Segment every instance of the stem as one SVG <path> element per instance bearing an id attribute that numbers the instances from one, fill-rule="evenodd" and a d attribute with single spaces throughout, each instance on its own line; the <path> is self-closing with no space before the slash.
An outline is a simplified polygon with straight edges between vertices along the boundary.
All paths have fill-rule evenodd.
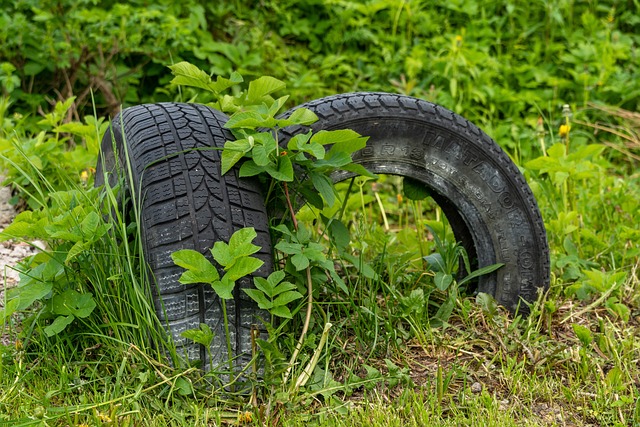
<path id="1" fill-rule="evenodd" d="M 306 271 L 307 279 L 307 290 L 308 294 L 306 315 L 305 320 L 301 334 L 284 376 L 284 382 L 286 383 L 296 360 L 302 347 L 305 337 L 309 327 L 311 317 L 312 309 L 313 298 L 312 291 L 312 285 L 311 268 L 307 267 Z"/>
<path id="2" fill-rule="evenodd" d="M 295 230 L 298 231 L 298 224 L 297 220 L 295 216 L 295 212 L 292 205 L 289 193 L 287 182 L 283 182 L 283 185 L 285 194 L 285 198 L 291 215 L 294 227 Z"/>
<path id="3" fill-rule="evenodd" d="M 221 298 L 223 315 L 224 325 L 225 330 L 226 340 L 228 355 L 228 359 L 230 375 L 232 375 L 233 369 L 233 356 L 232 358 L 233 350 L 231 345 L 229 325 L 227 315 L 226 300 Z"/>
<path id="4" fill-rule="evenodd" d="M 307 299 L 307 307 L 305 320 L 301 334 L 284 376 L 284 382 L 286 383 L 296 360 L 302 347 L 310 323 L 313 301 L 311 268 L 309 265 L 306 269 L 308 298 Z M 291 215 L 294 227 L 297 232 L 298 229 L 298 223 L 292 205 L 288 189 L 287 181 L 283 183 L 286 201 Z"/>

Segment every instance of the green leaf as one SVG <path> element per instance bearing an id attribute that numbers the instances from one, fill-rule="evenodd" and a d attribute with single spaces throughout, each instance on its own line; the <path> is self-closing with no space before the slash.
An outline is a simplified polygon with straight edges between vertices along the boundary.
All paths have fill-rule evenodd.
<path id="1" fill-rule="evenodd" d="M 369 171 L 363 166 L 359 164 L 355 163 L 351 163 L 341 167 L 342 170 L 348 171 L 356 174 L 362 176 L 367 177 L 373 179 L 378 179 L 378 175 L 374 174 Z"/>
<path id="2" fill-rule="evenodd" d="M 187 330 L 181 333 L 181 336 L 203 345 L 208 348 L 211 344 L 213 340 L 215 335 L 210 327 L 204 323 L 200 323 L 200 329 L 193 329 Z"/>
<path id="3" fill-rule="evenodd" d="M 44 328 L 45 333 L 49 338 L 63 331 L 68 325 L 72 323 L 75 318 L 72 314 L 67 316 L 58 316 L 51 324 Z"/>
<path id="4" fill-rule="evenodd" d="M 243 257 L 237 259 L 225 274 L 223 279 L 227 279 L 235 282 L 237 280 L 254 272 L 261 267 L 264 263 L 263 261 L 256 258 L 250 257 Z"/>
<path id="5" fill-rule="evenodd" d="M 245 227 L 234 232 L 229 241 L 229 246 L 231 253 L 234 258 L 251 255 L 259 251 L 261 248 L 251 243 L 258 235 L 253 227 Z"/>
<path id="6" fill-rule="evenodd" d="M 22 286 L 22 285 L 12 289 L 11 292 L 12 299 L 16 298 L 19 302 L 16 308 L 16 311 L 24 310 L 32 305 L 37 300 L 41 300 L 51 293 L 53 286 L 52 282 L 44 282 L 33 280 L 28 283 L 28 285 Z"/>
<path id="7" fill-rule="evenodd" d="M 219 279 L 219 274 L 217 270 L 207 258 L 199 252 L 189 249 L 185 249 L 173 253 L 171 256 L 175 264 L 188 270 L 181 275 L 179 282 L 183 284 L 206 283 L 211 283 Z"/>
<path id="8" fill-rule="evenodd" d="M 212 288 L 220 298 L 226 300 L 234 298 L 232 293 L 235 286 L 235 282 L 225 275 L 220 281 L 216 281 L 211 284 Z"/>
<path id="9" fill-rule="evenodd" d="M 254 104 L 258 103 L 266 96 L 283 89 L 287 86 L 285 83 L 271 76 L 263 76 L 250 82 L 247 94 L 247 102 L 250 104 Z M 272 127 L 271 125 L 266 127 Z"/>
<path id="10" fill-rule="evenodd" d="M 232 150 L 228 150 L 224 149 L 222 153 L 221 158 L 221 174 L 223 175 L 227 173 L 236 163 L 242 159 L 246 152 Z"/>
<path id="11" fill-rule="evenodd" d="M 326 159 L 317 160 L 314 165 L 314 169 L 339 168 L 352 163 L 352 159 L 350 155 L 344 152 L 337 152 L 333 154 L 327 153 Z"/>
<path id="12" fill-rule="evenodd" d="M 309 259 L 301 253 L 296 253 L 298 254 L 293 255 L 290 259 L 297 271 L 300 271 L 306 269 L 309 265 Z"/>
<path id="13" fill-rule="evenodd" d="M 322 130 L 318 132 L 312 137 L 311 142 L 317 143 L 323 145 L 328 145 L 333 144 L 329 152 L 333 155 L 338 152 L 342 152 L 350 154 L 360 150 L 366 146 L 367 137 L 363 137 L 356 132 L 350 129 L 343 129 L 330 131 Z"/>
<path id="14" fill-rule="evenodd" d="M 285 277 L 285 272 L 281 270 L 278 270 L 271 273 L 266 280 L 268 281 L 269 285 L 273 288 L 275 288 Z M 289 282 L 284 282 L 287 283 Z"/>
<path id="15" fill-rule="evenodd" d="M 95 237 L 97 229 L 101 221 L 101 219 L 97 212 L 93 211 L 88 214 L 80 224 L 80 228 L 86 239 L 87 238 L 91 238 Z"/>
<path id="16" fill-rule="evenodd" d="M 186 378 L 182 377 L 178 377 L 176 380 L 175 385 L 176 390 L 177 390 L 179 395 L 184 396 L 188 396 L 193 394 L 193 389 L 191 384 Z"/>
<path id="17" fill-rule="evenodd" d="M 275 146 L 273 150 L 264 145 L 256 145 L 251 152 L 252 159 L 257 166 L 264 167 L 273 162 L 269 156 L 275 151 Z"/>
<path id="18" fill-rule="evenodd" d="M 307 144 L 312 135 L 312 131 L 308 131 L 310 132 L 297 134 L 292 137 L 287 144 L 287 149 L 291 151 L 298 151 Z M 324 153 L 324 148 L 323 151 Z"/>
<path id="19" fill-rule="evenodd" d="M 272 302 L 268 300 L 263 292 L 257 289 L 242 289 L 248 295 L 258 304 L 259 308 L 268 310 L 272 308 L 273 306 Z"/>
<path id="20" fill-rule="evenodd" d="M 310 172 L 309 175 L 311 180 L 314 187 L 322 196 L 326 202 L 327 207 L 331 208 L 334 204 L 336 199 L 335 193 L 335 189 L 332 181 L 327 175 L 319 173 L 314 172 Z"/>
<path id="21" fill-rule="evenodd" d="M 443 291 L 447 290 L 453 281 L 453 277 L 451 274 L 447 274 L 440 271 L 438 271 L 435 275 L 434 281 L 436 286 L 439 290 Z"/>
<path id="22" fill-rule="evenodd" d="M 593 338 L 591 332 L 589 328 L 578 324 L 572 324 L 572 327 L 576 335 L 581 342 L 585 347 L 589 345 L 592 342 Z"/>
<path id="23" fill-rule="evenodd" d="M 294 254 L 298 254 L 302 253 L 302 245 L 297 243 L 292 243 L 283 241 L 279 241 L 275 246 L 275 250 L 276 249 L 286 254 L 292 255 Z"/>
<path id="24" fill-rule="evenodd" d="M 62 293 L 53 296 L 51 304 L 51 311 L 55 314 L 66 316 L 71 315 L 81 318 L 86 318 L 91 314 L 96 306 L 96 304 L 91 293 L 84 293 L 82 294 L 72 289 L 68 289 Z"/>
<path id="25" fill-rule="evenodd" d="M 265 168 L 259 166 L 251 159 L 244 161 L 240 168 L 239 173 L 239 177 L 249 177 L 257 175 L 265 171 Z"/>
<path id="26" fill-rule="evenodd" d="M 341 221 L 334 219 L 329 220 L 325 218 L 329 222 L 328 229 L 329 234 L 335 245 L 337 249 L 341 252 L 349 245 L 351 239 L 349 231 L 345 225 Z"/>
<path id="27" fill-rule="evenodd" d="M 278 159 L 278 167 L 277 169 L 271 165 L 267 165 L 265 168 L 266 172 L 275 179 L 280 181 L 289 182 L 293 182 L 294 175 L 293 166 L 291 160 L 288 156 L 280 156 Z"/>
<path id="28" fill-rule="evenodd" d="M 436 253 L 423 257 L 427 262 L 429 266 L 431 271 L 438 272 L 442 272 L 446 271 L 446 265 L 442 256 L 440 253 Z"/>
<path id="29" fill-rule="evenodd" d="M 291 319 L 292 315 L 289 308 L 285 306 L 276 306 L 271 309 L 270 312 L 273 315 L 282 318 Z"/>
<path id="30" fill-rule="evenodd" d="M 236 72 L 232 73 L 229 79 L 218 77 L 214 83 L 209 75 L 194 65 L 184 61 L 170 66 L 169 67 L 175 76 L 170 83 L 177 85 L 188 86 L 200 88 L 213 93 L 219 93 L 234 85 L 243 82 L 242 76 Z"/>
<path id="31" fill-rule="evenodd" d="M 499 263 L 487 266 L 476 270 L 461 280 L 459 281 L 459 285 L 462 285 L 473 279 L 493 272 L 505 265 L 502 263 Z"/>
<path id="32" fill-rule="evenodd" d="M 498 306 L 497 302 L 493 296 L 489 294 L 480 291 L 476 297 L 476 303 L 480 306 L 484 313 L 488 314 L 491 317 L 496 315 L 498 310 Z"/>
<path id="33" fill-rule="evenodd" d="M 282 306 L 290 303 L 293 301 L 303 298 L 303 295 L 297 291 L 288 291 L 283 293 L 282 293 L 273 301 L 273 305 L 276 306 Z"/>
<path id="34" fill-rule="evenodd" d="M 360 258 L 357 257 L 347 253 L 341 255 L 342 258 L 348 261 L 361 273 L 368 279 L 377 279 L 378 275 L 373 269 L 370 265 Z"/>
<path id="35" fill-rule="evenodd" d="M 455 298 L 447 298 L 442 304 L 439 308 L 434 317 L 435 322 L 432 319 L 432 326 L 440 326 L 446 324 L 450 317 L 452 313 L 455 306 Z"/>
<path id="36" fill-rule="evenodd" d="M 297 108 L 287 119 L 280 119 L 277 121 L 277 125 L 282 128 L 293 125 L 310 125 L 316 122 L 318 119 L 317 115 L 310 110 L 305 108 Z"/>
<path id="37" fill-rule="evenodd" d="M 222 241 L 216 241 L 211 251 L 215 261 L 219 264 L 224 267 L 230 266 L 234 263 L 235 259 L 232 253 L 230 246 L 226 243 Z"/>
<path id="38" fill-rule="evenodd" d="M 260 127 L 273 128 L 276 124 L 276 120 L 272 117 L 253 111 L 242 111 L 233 114 L 224 126 L 228 129 L 235 129 L 242 128 L 255 129 Z"/>
<path id="39" fill-rule="evenodd" d="M 410 200 L 423 200 L 431 196 L 429 191 L 423 182 L 413 179 L 409 177 L 404 177 L 403 182 L 403 193 L 406 198 Z"/>
<path id="40" fill-rule="evenodd" d="M 0 308 L 0 326 L 4 327 L 5 321 L 11 316 L 18 310 L 18 306 L 20 302 L 18 298 L 14 298 L 6 302 L 5 308 Z"/>

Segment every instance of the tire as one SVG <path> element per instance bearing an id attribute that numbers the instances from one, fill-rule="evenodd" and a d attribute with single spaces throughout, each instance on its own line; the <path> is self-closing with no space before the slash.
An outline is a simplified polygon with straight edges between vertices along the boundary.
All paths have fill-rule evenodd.
<path id="1" fill-rule="evenodd" d="M 352 155 L 354 161 L 376 174 L 392 174 L 410 178 L 424 185 L 447 217 L 457 241 L 465 247 L 474 269 L 497 263 L 506 264 L 495 272 L 478 278 L 477 291 L 490 294 L 513 313 L 527 314 L 529 310 L 527 303 L 535 302 L 539 290 L 548 289 L 550 273 L 549 251 L 544 225 L 534 197 L 523 176 L 503 150 L 481 130 L 464 118 L 440 106 L 411 97 L 384 93 L 351 93 L 327 97 L 298 106 L 282 115 L 288 117 L 295 109 L 303 107 L 312 110 L 320 119 L 312 125 L 292 127 L 282 131 L 281 142 L 284 147 L 292 136 L 301 132 L 343 129 L 352 129 L 369 138 L 366 147 Z M 335 182 L 352 177 L 352 173 L 341 171 L 332 175 Z"/>
<path id="2" fill-rule="evenodd" d="M 238 178 L 235 170 L 220 176 L 220 148 L 233 136 L 223 127 L 228 116 L 202 105 L 192 104 L 161 103 L 135 106 L 124 110 L 116 116 L 102 141 L 102 150 L 97 166 L 96 185 L 103 185 L 105 170 L 112 187 L 124 176 L 127 192 L 140 206 L 140 227 L 144 259 L 148 267 L 152 296 L 156 313 L 175 343 L 179 355 L 185 355 L 188 360 L 199 362 L 205 370 L 227 365 L 227 353 L 221 303 L 209 285 L 181 285 L 178 280 L 184 270 L 174 264 L 170 254 L 181 249 L 194 249 L 212 259 L 209 249 L 219 240 L 228 241 L 233 232 L 244 227 L 254 227 L 258 235 L 253 242 L 262 248 L 256 255 L 265 263 L 256 274 L 265 277 L 273 268 L 269 227 L 261 189 L 257 183 Z M 249 361 L 251 356 L 251 325 L 262 325 L 264 315 L 241 289 L 252 287 L 252 278 L 246 277 L 237 282 L 233 299 L 226 302 L 234 352 L 239 366 Z M 215 335 L 210 351 L 180 335 L 186 330 L 198 328 L 201 323 L 209 324 Z"/>

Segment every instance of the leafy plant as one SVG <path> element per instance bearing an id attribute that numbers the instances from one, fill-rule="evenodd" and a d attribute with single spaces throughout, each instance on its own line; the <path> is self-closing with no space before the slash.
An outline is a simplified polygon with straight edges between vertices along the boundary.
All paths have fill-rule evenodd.
<path id="1" fill-rule="evenodd" d="M 233 372 L 233 352 L 227 312 L 226 301 L 233 298 L 233 289 L 237 280 L 254 272 L 262 265 L 263 261 L 250 256 L 261 249 L 251 243 L 257 235 L 254 229 L 249 227 L 238 230 L 231 237 L 228 244 L 218 240 L 210 251 L 214 260 L 226 271 L 221 278 L 216 268 L 204 255 L 194 250 L 186 249 L 172 253 L 171 256 L 175 263 L 186 270 L 179 279 L 180 283 L 185 284 L 204 283 L 210 285 L 221 301 L 229 363 L 230 372 Z M 211 342 L 211 330 L 201 328 L 201 332 L 187 332 L 188 337 Z"/>

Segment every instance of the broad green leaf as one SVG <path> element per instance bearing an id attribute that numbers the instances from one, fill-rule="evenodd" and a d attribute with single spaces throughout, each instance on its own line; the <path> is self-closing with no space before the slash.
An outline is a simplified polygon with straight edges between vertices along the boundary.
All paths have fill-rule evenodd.
<path id="1" fill-rule="evenodd" d="M 292 315 L 288 307 L 284 306 L 276 306 L 269 310 L 272 315 L 282 318 L 291 319 Z"/>
<path id="2" fill-rule="evenodd" d="M 296 253 L 298 254 L 293 255 L 290 259 L 297 271 L 300 271 L 306 269 L 309 265 L 309 259 L 301 253 Z"/>
<path id="3" fill-rule="evenodd" d="M 333 154 L 329 153 L 325 157 L 324 159 L 317 160 L 314 165 L 315 169 L 335 168 L 339 168 L 352 163 L 352 158 L 348 153 L 339 151 Z"/>
<path id="4" fill-rule="evenodd" d="M 285 277 L 285 272 L 281 270 L 278 270 L 271 273 L 266 280 L 268 281 L 272 288 L 275 288 Z"/>
<path id="5" fill-rule="evenodd" d="M 293 166 L 291 160 L 288 156 L 280 156 L 278 160 L 278 169 L 270 165 L 266 166 L 265 169 L 267 173 L 277 180 L 287 182 L 292 182 L 294 177 Z"/>
<path id="6" fill-rule="evenodd" d="M 222 241 L 216 241 L 211 251 L 215 261 L 219 264 L 224 267 L 231 266 L 235 260 L 230 247 L 228 244 Z"/>
<path id="7" fill-rule="evenodd" d="M 211 283 L 219 279 L 219 274 L 217 270 L 207 258 L 199 252 L 189 249 L 185 249 L 173 253 L 171 256 L 175 264 L 188 270 L 178 279 L 183 284 L 206 283 Z"/>
<path id="8" fill-rule="evenodd" d="M 440 326 L 446 324 L 450 317 L 453 310 L 455 306 L 455 298 L 448 297 L 442 304 L 439 308 L 434 317 L 434 319 L 437 322 L 432 321 L 433 326 Z"/>
<path id="9" fill-rule="evenodd" d="M 223 279 L 226 278 L 231 281 L 235 281 L 254 272 L 261 267 L 265 263 L 261 260 L 256 258 L 250 257 L 243 257 L 235 260 L 232 266 L 225 274 Z"/>
<path id="10" fill-rule="evenodd" d="M 10 299 L 17 298 L 19 303 L 16 309 L 18 311 L 24 310 L 32 305 L 37 300 L 41 300 L 51 293 L 53 286 L 52 282 L 44 282 L 36 280 L 31 281 L 26 285 L 21 285 L 15 288 L 9 290 L 9 295 Z"/>
<path id="11" fill-rule="evenodd" d="M 327 207 L 331 208 L 334 204 L 336 199 L 335 193 L 335 189 L 331 180 L 327 175 L 314 172 L 310 172 L 309 175 L 314 187 L 323 197 L 326 202 Z"/>
<path id="12" fill-rule="evenodd" d="M 365 147 L 367 138 L 350 129 L 343 129 L 341 130 L 331 130 L 333 131 L 322 130 L 314 134 L 311 141 L 322 145 L 332 145 L 331 150 L 332 152 L 342 151 L 350 154 Z"/>
<path id="13" fill-rule="evenodd" d="M 373 179 L 378 179 L 378 175 L 374 174 L 369 171 L 363 166 L 359 164 L 355 163 L 351 163 L 341 167 L 341 169 L 347 171 L 352 172 L 358 175 L 366 177 Z"/>
<path id="14" fill-rule="evenodd" d="M 300 148 L 307 144 L 312 135 L 312 131 L 305 133 L 297 134 L 292 137 L 287 144 L 287 149 L 291 151 L 295 151 L 300 150 Z"/>
<path id="15" fill-rule="evenodd" d="M 591 330 L 587 327 L 577 324 L 572 324 L 572 327 L 576 335 L 584 346 L 588 346 L 592 341 L 593 337 L 592 338 Z"/>
<path id="16" fill-rule="evenodd" d="M 81 253 L 85 251 L 87 247 L 87 243 L 85 242 L 79 241 L 74 244 L 69 250 L 66 257 L 65 262 L 67 264 L 77 256 Z"/>
<path id="17" fill-rule="evenodd" d="M 45 333 L 49 338 L 63 331 L 68 325 L 72 323 L 75 318 L 72 314 L 67 316 L 58 316 L 51 324 L 44 328 Z"/>
<path id="18" fill-rule="evenodd" d="M 297 291 L 289 291 L 282 293 L 273 301 L 273 305 L 276 306 L 281 306 L 286 305 L 292 302 L 293 301 L 303 298 L 303 295 Z"/>
<path id="19" fill-rule="evenodd" d="M 362 259 L 353 255 L 344 253 L 345 254 L 340 254 L 342 258 L 348 261 L 361 273 L 368 279 L 376 279 L 378 276 L 371 266 Z"/>
<path id="20" fill-rule="evenodd" d="M 213 340 L 215 335 L 209 326 L 204 323 L 200 323 L 200 329 L 193 329 L 187 330 L 181 333 L 181 337 L 182 336 L 195 342 L 203 345 L 208 348 Z"/>
<path id="21" fill-rule="evenodd" d="M 277 125 L 282 128 L 293 125 L 310 125 L 316 122 L 318 118 L 315 113 L 305 108 L 297 108 L 287 119 L 280 119 L 277 121 Z"/>
<path id="22" fill-rule="evenodd" d="M 442 272 L 446 270 L 446 265 L 440 253 L 436 253 L 423 257 L 427 262 L 429 266 L 431 271 L 438 272 Z"/>
<path id="23" fill-rule="evenodd" d="M 248 295 L 258 304 L 259 308 L 268 310 L 273 307 L 272 302 L 268 300 L 263 292 L 257 289 L 242 289 Z"/>
<path id="24" fill-rule="evenodd" d="M 277 286 L 275 286 L 271 295 L 276 296 L 282 293 L 287 291 L 296 289 L 296 285 L 290 282 L 287 281 L 279 283 Z"/>
<path id="25" fill-rule="evenodd" d="M 80 224 L 80 228 L 86 239 L 95 237 L 99 224 L 101 223 L 101 219 L 97 212 L 93 211 L 88 214 Z"/>
<path id="26" fill-rule="evenodd" d="M 430 193 L 426 186 L 423 182 L 413 179 L 409 177 L 404 177 L 403 182 L 403 193 L 406 198 L 410 200 L 423 200 L 429 197 Z"/>
<path id="27" fill-rule="evenodd" d="M 289 98 L 289 95 L 285 95 L 275 100 L 271 106 L 269 107 L 268 114 L 271 116 L 275 116 L 280 110 L 284 105 Z"/>
<path id="28" fill-rule="evenodd" d="M 276 120 L 272 117 L 253 111 L 242 111 L 233 114 L 224 126 L 228 129 L 246 128 L 253 129 L 261 127 L 271 128 L 276 124 Z"/>
<path id="29" fill-rule="evenodd" d="M 247 159 L 241 166 L 239 172 L 239 177 L 249 177 L 257 175 L 266 171 L 263 167 L 258 166 L 252 159 Z"/>
<path id="30" fill-rule="evenodd" d="M 229 150 L 225 149 L 222 153 L 221 158 L 221 174 L 223 175 L 227 173 L 236 163 L 242 159 L 246 152 L 241 151 Z"/>
<path id="31" fill-rule="evenodd" d="M 236 249 L 236 248 L 241 247 L 244 245 L 249 245 L 254 246 L 257 250 L 250 252 L 246 253 L 246 256 L 256 252 L 260 248 L 254 245 L 251 245 L 251 242 L 257 237 L 257 233 L 253 227 L 245 227 L 240 229 L 239 229 L 233 233 L 229 241 L 229 245 L 233 254 L 237 256 L 245 253 Z"/>
<path id="32" fill-rule="evenodd" d="M 179 395 L 184 396 L 188 396 L 193 394 L 193 389 L 191 384 L 190 381 L 183 377 L 178 377 L 176 380 L 175 384 L 175 388 L 178 392 Z"/>
<path id="33" fill-rule="evenodd" d="M 251 154 L 253 161 L 257 166 L 262 167 L 266 166 L 272 162 L 269 155 L 273 152 L 263 145 L 257 145 L 252 149 Z"/>
<path id="34" fill-rule="evenodd" d="M 286 87 L 285 83 L 271 76 L 263 76 L 250 82 L 247 94 L 247 102 L 250 104 L 255 104 L 261 101 L 263 97 L 269 95 Z"/>
<path id="35" fill-rule="evenodd" d="M 340 221 L 336 219 L 331 219 L 333 220 L 328 220 L 329 222 L 328 230 L 329 234 L 338 250 L 342 252 L 349 244 L 351 239 L 349 231 L 345 225 Z"/>
<path id="36" fill-rule="evenodd" d="M 17 297 L 6 302 L 5 307 L 0 309 L 0 325 L 4 326 L 4 322 L 17 311 L 20 301 Z"/>
<path id="37" fill-rule="evenodd" d="M 196 87 L 215 93 L 221 92 L 236 84 L 240 83 L 244 80 L 239 73 L 233 72 L 229 78 L 218 77 L 214 83 L 209 75 L 194 65 L 184 61 L 170 66 L 169 67 L 175 76 L 170 83 L 178 85 Z"/>
<path id="38" fill-rule="evenodd" d="M 231 280 L 226 275 L 220 280 L 216 281 L 211 284 L 212 288 L 217 295 L 222 299 L 228 300 L 234 298 L 232 293 L 235 286 L 235 281 Z"/>
<path id="39" fill-rule="evenodd" d="M 493 316 L 497 314 L 498 306 L 497 302 L 493 296 L 489 294 L 480 291 L 476 297 L 476 303 L 480 306 L 482 310 L 490 316 Z"/>
<path id="40" fill-rule="evenodd" d="M 444 273 L 440 271 L 438 271 L 435 275 L 434 281 L 436 286 L 439 290 L 443 291 L 447 290 L 453 281 L 453 276 L 449 274 Z"/>
<path id="41" fill-rule="evenodd" d="M 81 318 L 85 318 L 89 316 L 96 306 L 96 304 L 91 293 L 84 293 L 82 294 L 72 289 L 68 289 L 62 293 L 54 295 L 51 304 L 51 311 L 55 314 L 66 316 L 71 315 Z"/>

